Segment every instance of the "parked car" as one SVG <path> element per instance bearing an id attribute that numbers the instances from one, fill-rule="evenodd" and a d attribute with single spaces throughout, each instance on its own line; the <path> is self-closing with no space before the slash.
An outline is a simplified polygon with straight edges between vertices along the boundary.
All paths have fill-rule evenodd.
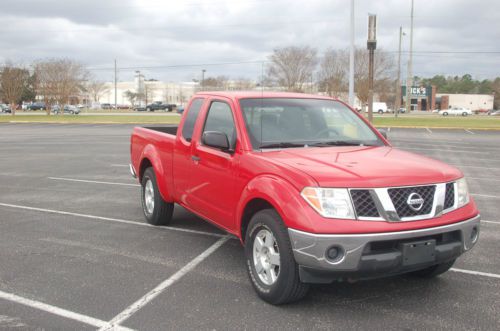
<path id="1" fill-rule="evenodd" d="M 495 110 L 497 111 L 492 111 L 488 113 L 488 115 L 493 116 L 500 116 L 500 110 Z"/>
<path id="2" fill-rule="evenodd" d="M 300 300 L 307 292 L 309 284 L 390 276 L 406 273 L 421 277 L 433 277 L 448 271 L 459 256 L 473 248 L 479 238 L 480 214 L 461 171 L 440 161 L 397 149 L 361 115 L 340 101 L 325 96 L 265 92 L 206 92 L 195 94 L 183 114 L 179 126 L 134 128 L 130 141 L 131 162 L 130 171 L 142 186 L 137 208 L 141 208 L 147 222 L 153 225 L 168 225 L 172 220 L 175 203 L 180 205 L 237 237 L 244 246 L 245 265 L 253 288 L 262 299 L 275 305 Z"/>
<path id="3" fill-rule="evenodd" d="M 136 106 L 132 109 L 135 111 L 146 111 L 146 107 L 144 106 Z"/>
<path id="4" fill-rule="evenodd" d="M 46 110 L 46 106 L 44 102 L 36 102 L 27 106 L 27 110 Z"/>
<path id="5" fill-rule="evenodd" d="M 105 109 L 109 110 L 107 109 L 111 109 L 113 108 L 111 104 L 109 103 L 102 103 L 101 105 L 101 109 Z"/>
<path id="6" fill-rule="evenodd" d="M 11 113 L 12 111 L 10 107 L 6 104 L 0 104 L 0 111 L 4 113 Z"/>
<path id="7" fill-rule="evenodd" d="M 81 112 L 79 108 L 73 105 L 65 105 L 63 108 L 64 113 L 71 114 L 78 114 Z M 61 112 L 61 108 L 59 105 L 55 105 L 53 106 L 52 107 L 52 112 L 56 113 L 54 114 L 58 114 Z"/>
<path id="8" fill-rule="evenodd" d="M 167 104 L 160 102 L 153 102 L 155 103 L 148 104 L 146 107 L 146 111 L 153 111 L 162 110 L 170 112 L 175 108 L 176 108 L 176 105 L 174 104 Z"/>
<path id="9" fill-rule="evenodd" d="M 439 111 L 438 114 L 444 116 L 452 115 L 465 116 L 472 115 L 472 111 L 470 109 L 462 107 L 453 107 L 448 109 Z"/>

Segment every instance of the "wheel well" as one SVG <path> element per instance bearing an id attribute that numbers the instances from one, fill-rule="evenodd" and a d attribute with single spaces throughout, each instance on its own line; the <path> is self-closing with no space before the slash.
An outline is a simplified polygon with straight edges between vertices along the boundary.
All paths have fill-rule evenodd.
<path id="1" fill-rule="evenodd" d="M 266 209 L 274 209 L 273 205 L 271 205 L 267 200 L 257 198 L 250 201 L 246 205 L 242 216 L 241 225 L 240 232 L 241 230 L 241 238 L 244 242 L 248 225 L 253 215 L 259 211 Z"/>
<path id="2" fill-rule="evenodd" d="M 147 168 L 152 167 L 152 164 L 149 159 L 146 158 L 142 160 L 141 163 L 139 171 L 139 180 L 142 180 L 142 177 L 144 173 Z"/>

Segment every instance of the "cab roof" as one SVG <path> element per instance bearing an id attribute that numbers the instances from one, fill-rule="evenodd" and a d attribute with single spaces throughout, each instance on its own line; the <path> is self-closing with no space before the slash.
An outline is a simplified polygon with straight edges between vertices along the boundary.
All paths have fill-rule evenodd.
<path id="1" fill-rule="evenodd" d="M 309 94 L 300 93 L 284 92 L 260 91 L 204 91 L 202 92 L 198 92 L 193 96 L 217 96 L 224 97 L 235 100 L 243 99 L 248 98 L 291 98 L 314 99 L 337 100 L 339 99 L 326 96 Z"/>

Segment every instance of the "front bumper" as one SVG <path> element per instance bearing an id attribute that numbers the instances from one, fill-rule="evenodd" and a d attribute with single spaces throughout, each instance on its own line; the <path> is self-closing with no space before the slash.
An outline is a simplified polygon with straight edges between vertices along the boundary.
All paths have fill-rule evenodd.
<path id="1" fill-rule="evenodd" d="M 480 214 L 470 219 L 457 223 L 431 228 L 407 231 L 381 233 L 333 235 L 308 233 L 289 228 L 288 230 L 295 259 L 298 265 L 302 281 L 313 283 L 329 283 L 336 279 L 351 278 L 360 279 L 373 278 L 408 272 L 452 260 L 471 249 L 478 240 L 480 224 Z M 424 250 L 426 257 L 421 259 L 413 252 L 409 259 L 406 247 L 408 243 L 431 243 L 432 251 Z M 333 247 L 337 248 L 339 256 L 333 259 L 327 257 L 327 251 Z"/>

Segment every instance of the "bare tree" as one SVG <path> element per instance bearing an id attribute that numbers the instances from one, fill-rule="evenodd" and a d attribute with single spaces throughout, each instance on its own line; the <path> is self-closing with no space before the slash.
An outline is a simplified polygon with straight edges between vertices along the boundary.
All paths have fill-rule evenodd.
<path id="1" fill-rule="evenodd" d="M 12 111 L 12 115 L 15 115 L 16 110 L 18 103 L 22 101 L 22 97 L 25 90 L 30 81 L 30 76 L 29 71 L 25 69 L 20 67 L 15 67 L 11 62 L 7 62 L 3 68 L 0 74 L 0 96 L 3 101 L 9 103 L 11 106 Z"/>
<path id="2" fill-rule="evenodd" d="M 250 90 L 254 88 L 255 88 L 255 83 L 248 79 L 244 78 L 239 78 L 235 80 L 233 84 L 233 89 L 236 90 Z"/>
<path id="3" fill-rule="evenodd" d="M 75 61 L 64 59 L 50 59 L 48 60 L 40 61 L 35 64 L 36 90 L 38 95 L 42 96 L 47 109 L 47 114 L 50 114 L 50 106 L 56 103 L 62 107 L 69 102 L 71 98 L 76 98 L 83 88 L 83 81 L 87 78 L 88 74 L 83 65 Z M 59 113 L 64 114 L 64 112 Z"/>
<path id="4" fill-rule="evenodd" d="M 320 87 L 330 96 L 338 96 L 347 90 L 347 74 L 349 65 L 348 58 L 348 52 L 345 50 L 338 50 L 328 49 L 325 53 L 320 65 L 319 79 Z"/>
<path id="5" fill-rule="evenodd" d="M 136 102 L 139 96 L 139 93 L 136 93 L 129 90 L 128 90 L 123 93 L 126 98 L 128 99 L 132 106 L 133 107 L 135 106 L 135 102 Z"/>
<path id="6" fill-rule="evenodd" d="M 157 87 L 156 85 L 152 84 L 145 83 L 144 88 L 144 93 L 145 94 L 141 95 L 146 105 L 154 101 L 154 98 Z"/>
<path id="7" fill-rule="evenodd" d="M 268 68 L 267 74 L 272 81 L 276 84 L 283 87 L 288 91 L 302 92 L 304 84 L 309 81 L 317 65 L 317 51 L 309 46 L 299 47 L 292 46 L 279 49 L 275 49 L 273 53 L 269 58 L 271 62 L 270 66 Z"/>
<path id="8" fill-rule="evenodd" d="M 226 76 L 219 76 L 215 77 L 208 77 L 204 79 L 203 88 L 206 90 L 229 90 L 230 88 L 230 82 L 228 77 Z"/>
<path id="9" fill-rule="evenodd" d="M 99 100 L 102 96 L 110 91 L 110 87 L 104 82 L 103 82 L 96 80 L 90 80 L 85 84 L 85 88 L 87 92 L 88 92 L 93 102 L 99 102 Z"/>

